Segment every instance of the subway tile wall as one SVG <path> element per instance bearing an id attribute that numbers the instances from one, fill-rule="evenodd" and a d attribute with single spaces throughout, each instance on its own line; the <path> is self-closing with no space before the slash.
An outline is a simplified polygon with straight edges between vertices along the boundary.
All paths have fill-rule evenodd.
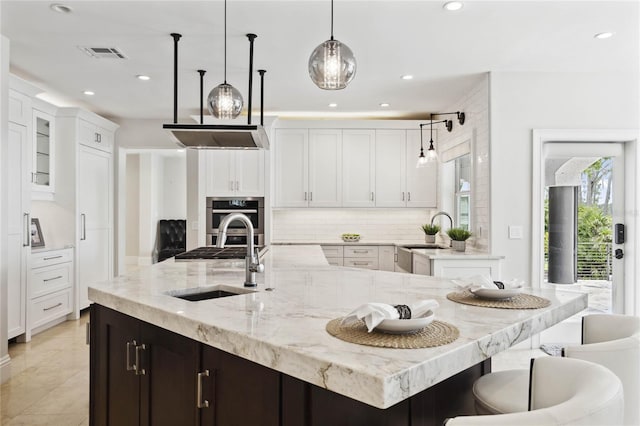
<path id="1" fill-rule="evenodd" d="M 361 235 L 361 242 L 366 243 L 367 241 L 386 242 L 407 241 L 424 242 L 424 234 L 420 226 L 429 221 L 435 210 L 425 209 L 400 208 L 396 209 L 356 209 L 305 208 L 301 209 L 273 209 L 272 214 L 272 242 L 317 242 L 335 240 L 339 240 L 342 233 L 357 233 Z"/>
<path id="2" fill-rule="evenodd" d="M 481 250 L 490 250 L 490 244 L 490 156 L 489 99 L 489 77 L 487 73 L 481 81 L 460 100 L 446 109 L 446 111 L 465 111 L 466 119 L 464 126 L 460 126 L 454 116 L 450 116 L 454 121 L 454 130 L 450 133 L 444 131 L 438 132 L 438 151 L 441 152 L 460 142 L 460 135 L 466 133 L 473 135 L 471 148 L 472 152 L 473 179 L 472 186 L 472 231 L 474 235 L 471 241 L 472 245 Z"/>

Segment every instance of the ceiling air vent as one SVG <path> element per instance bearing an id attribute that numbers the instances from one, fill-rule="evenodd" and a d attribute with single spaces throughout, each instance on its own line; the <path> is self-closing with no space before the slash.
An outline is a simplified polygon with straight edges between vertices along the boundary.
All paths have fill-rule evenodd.
<path id="1" fill-rule="evenodd" d="M 118 48 L 110 47 L 95 47 L 77 46 L 88 55 L 94 58 L 101 59 L 128 59 Z"/>

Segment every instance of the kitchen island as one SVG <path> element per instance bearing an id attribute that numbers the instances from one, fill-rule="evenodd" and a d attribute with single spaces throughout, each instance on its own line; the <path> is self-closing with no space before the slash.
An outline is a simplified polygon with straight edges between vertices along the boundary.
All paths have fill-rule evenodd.
<path id="1" fill-rule="evenodd" d="M 216 424 L 205 420 L 207 409 L 225 399 L 226 388 L 220 389 L 223 382 L 240 389 L 237 394 L 248 396 L 244 401 L 227 401 L 226 406 L 242 407 L 262 398 L 273 406 L 271 413 L 261 413 L 261 424 L 303 424 L 432 424 L 443 416 L 468 412 L 470 383 L 488 370 L 490 357 L 586 308 L 587 296 L 581 293 L 556 290 L 530 290 L 532 294 L 543 296 L 552 302 L 548 308 L 532 310 L 490 309 L 457 304 L 445 298 L 455 288 L 449 280 L 415 275 L 334 267 L 328 265 L 319 246 L 272 246 L 263 259 L 267 272 L 259 274 L 257 292 L 222 298 L 192 302 L 168 295 L 181 291 L 223 285 L 243 291 L 244 261 L 222 260 L 186 262 L 166 261 L 89 288 L 90 299 L 95 303 L 92 313 L 92 391 L 91 412 L 96 424 L 116 424 L 104 416 L 130 399 L 111 387 L 116 382 L 107 380 L 112 369 L 125 366 L 132 372 L 123 380 L 124 388 L 138 388 L 139 405 L 128 416 L 137 416 L 143 425 L 148 411 L 170 400 L 154 399 L 145 382 L 134 383 L 135 378 L 157 377 L 165 359 L 180 359 L 192 352 L 199 359 L 205 359 L 207 349 L 215 350 L 217 359 L 228 358 L 223 365 L 237 365 L 235 380 L 225 381 L 222 373 L 205 376 L 199 361 L 193 364 L 193 371 L 176 369 L 175 380 L 168 380 L 163 388 L 174 386 L 175 393 L 200 404 L 202 408 L 191 407 L 192 417 L 180 424 Z M 324 330 L 330 320 L 345 315 L 360 304 L 373 301 L 394 304 L 407 304 L 432 297 L 440 303 L 435 318 L 457 326 L 460 337 L 448 345 L 423 349 L 384 349 L 348 343 L 333 337 Z M 146 335 L 150 342 L 164 330 L 171 339 L 189 341 L 165 352 L 171 356 L 154 358 L 153 345 L 144 341 L 144 331 L 127 335 L 126 330 L 138 328 L 142 322 L 154 327 Z M 115 346 L 117 336 L 122 342 L 118 357 L 109 357 L 104 351 Z M 185 390 L 177 385 L 184 375 L 190 375 L 193 387 Z M 138 322 L 115 321 L 106 324 L 101 318 L 115 318 L 115 314 Z M 218 380 L 209 396 L 201 387 Z M 443 401 L 436 400 L 437 388 Z M 446 405 L 451 411 L 438 410 Z M 268 386 L 258 392 L 257 387 Z"/>

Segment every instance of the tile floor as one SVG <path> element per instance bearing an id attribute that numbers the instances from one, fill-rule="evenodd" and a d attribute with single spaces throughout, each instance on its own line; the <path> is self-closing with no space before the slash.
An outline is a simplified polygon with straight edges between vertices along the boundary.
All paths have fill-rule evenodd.
<path id="1" fill-rule="evenodd" d="M 86 332 L 85 325 L 89 318 L 89 314 L 87 310 L 79 320 L 65 322 L 34 336 L 30 343 L 9 343 L 12 378 L 0 387 L 0 424 L 9 426 L 18 425 L 74 426 L 89 425 L 89 346 L 85 344 Z"/>

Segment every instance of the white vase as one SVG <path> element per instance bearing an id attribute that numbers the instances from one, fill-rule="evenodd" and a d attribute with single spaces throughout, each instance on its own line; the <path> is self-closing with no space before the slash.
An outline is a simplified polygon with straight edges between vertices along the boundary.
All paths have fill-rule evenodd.
<path id="1" fill-rule="evenodd" d="M 457 251 L 464 252 L 466 248 L 466 241 L 460 241 L 452 240 L 452 246 L 453 250 Z"/>
<path id="2" fill-rule="evenodd" d="M 434 235 L 425 234 L 425 243 L 435 243 L 436 236 Z"/>

